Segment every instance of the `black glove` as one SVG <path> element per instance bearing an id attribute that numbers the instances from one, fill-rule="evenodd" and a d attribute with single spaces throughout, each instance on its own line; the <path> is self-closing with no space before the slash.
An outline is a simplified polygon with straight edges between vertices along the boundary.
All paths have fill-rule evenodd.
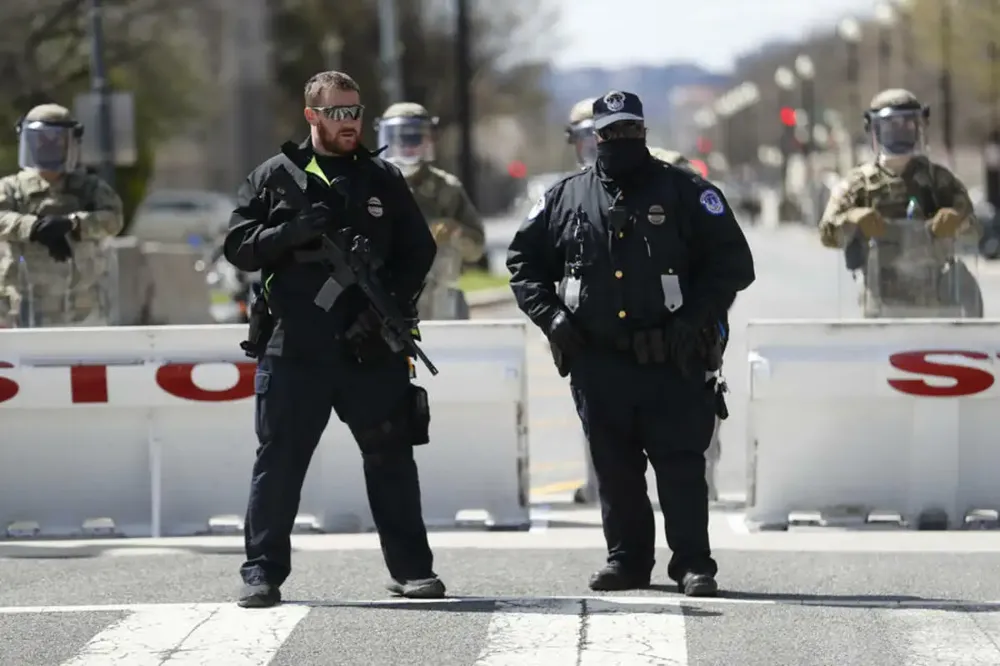
<path id="1" fill-rule="evenodd" d="M 66 216 L 44 216 L 34 222 L 29 233 L 29 241 L 35 242 L 45 246 L 53 260 L 60 262 L 68 261 L 72 256 L 72 249 L 68 237 L 74 230 L 74 223 Z"/>
<path id="2" fill-rule="evenodd" d="M 374 334 L 381 332 L 381 323 L 378 315 L 373 308 L 367 307 L 362 311 L 351 325 L 347 329 L 345 333 L 346 339 L 352 342 L 357 342 L 370 337 Z"/>
<path id="3" fill-rule="evenodd" d="M 698 318 L 681 316 L 675 316 L 670 322 L 666 338 L 667 354 L 675 363 L 683 369 L 689 368 L 692 362 L 700 353 L 702 333 L 704 326 Z"/>
<path id="4" fill-rule="evenodd" d="M 291 220 L 284 223 L 285 235 L 291 246 L 296 247 L 317 239 L 321 237 L 325 231 L 328 223 L 331 219 L 331 211 L 324 203 L 315 203 L 310 208 L 300 212 Z"/>
<path id="5" fill-rule="evenodd" d="M 46 246 L 50 257 L 55 261 L 60 263 L 69 261 L 73 256 L 73 250 L 68 240 L 64 237 L 53 241 Z"/>
<path id="6" fill-rule="evenodd" d="M 553 319 L 547 332 L 547 337 L 560 351 L 565 356 L 572 357 L 582 352 L 586 345 L 586 341 L 583 335 L 572 322 L 566 312 L 560 311 Z"/>
<path id="7" fill-rule="evenodd" d="M 345 336 L 357 360 L 362 363 L 376 361 L 386 358 L 392 354 L 392 350 L 381 335 L 382 327 L 380 320 L 373 308 L 369 307 L 362 311 L 351 326 L 345 331 Z"/>

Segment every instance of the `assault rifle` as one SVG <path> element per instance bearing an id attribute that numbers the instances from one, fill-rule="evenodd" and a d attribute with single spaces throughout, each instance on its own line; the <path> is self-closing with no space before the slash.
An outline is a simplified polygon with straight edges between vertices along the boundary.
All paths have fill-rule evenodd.
<path id="1" fill-rule="evenodd" d="M 434 376 L 439 371 L 419 346 L 411 330 L 413 322 L 405 316 L 392 295 L 383 285 L 377 274 L 381 264 L 371 253 L 370 240 L 348 228 L 334 240 L 324 234 L 321 238 L 321 249 L 314 251 L 297 253 L 297 257 L 304 260 L 318 260 L 328 267 L 332 273 L 314 297 L 314 303 L 325 311 L 329 311 L 346 288 L 356 284 L 368 299 L 380 322 L 382 338 L 393 352 L 404 352 L 419 359 Z M 313 205 L 285 166 L 279 166 L 268 176 L 264 186 L 293 208 L 302 211 Z M 340 176 L 330 186 L 347 199 L 346 178 Z"/>

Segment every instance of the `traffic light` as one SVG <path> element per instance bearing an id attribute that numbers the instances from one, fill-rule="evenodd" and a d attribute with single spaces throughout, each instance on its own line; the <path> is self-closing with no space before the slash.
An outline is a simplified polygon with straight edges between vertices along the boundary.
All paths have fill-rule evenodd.
<path id="1" fill-rule="evenodd" d="M 518 160 L 508 163 L 508 173 L 512 178 L 519 179 L 525 178 L 527 174 L 527 168 L 525 164 Z"/>
<path id="2" fill-rule="evenodd" d="M 796 124 L 796 111 L 790 107 L 782 107 L 780 111 L 780 120 L 783 125 L 787 127 L 794 127 Z"/>
<path id="3" fill-rule="evenodd" d="M 703 136 L 698 138 L 696 144 L 696 149 L 699 154 L 706 155 L 710 154 L 713 146 L 711 140 Z"/>

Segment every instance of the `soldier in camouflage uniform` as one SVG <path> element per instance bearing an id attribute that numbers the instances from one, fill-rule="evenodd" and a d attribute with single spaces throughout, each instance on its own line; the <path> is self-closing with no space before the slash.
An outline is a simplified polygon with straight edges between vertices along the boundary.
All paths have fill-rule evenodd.
<path id="1" fill-rule="evenodd" d="M 428 222 L 438 246 L 436 258 L 417 304 L 419 318 L 423 320 L 460 318 L 464 315 L 459 309 L 460 295 L 457 284 L 464 263 L 476 262 L 483 256 L 485 248 L 485 234 L 482 220 L 457 177 L 432 165 L 434 158 L 434 130 L 438 121 L 420 104 L 404 102 L 391 105 L 375 122 L 380 146 L 387 147 L 382 157 L 400 168 L 420 208 Z"/>
<path id="2" fill-rule="evenodd" d="M 925 223 L 936 244 L 949 244 L 960 234 L 980 235 L 981 231 L 965 186 L 947 168 L 928 159 L 924 154 L 929 111 L 911 91 L 890 88 L 877 94 L 865 114 L 865 129 L 870 134 L 876 158 L 874 162 L 859 165 L 848 174 L 831 195 L 819 226 L 820 240 L 825 247 L 844 249 L 848 270 L 864 269 L 868 240 L 883 238 L 887 233 L 886 220 L 906 219 L 911 198 L 915 199 L 926 217 Z M 970 300 L 969 316 L 982 317 L 982 298 L 974 277 L 962 261 L 955 261 L 961 292 Z M 889 264 L 894 257 L 885 256 L 885 263 Z"/>
<path id="3" fill-rule="evenodd" d="M 577 163 L 580 168 L 592 166 L 596 163 L 597 155 L 597 142 L 594 130 L 593 112 L 592 107 L 596 98 L 586 98 L 575 104 L 570 111 L 568 122 L 565 132 L 567 143 L 574 148 Z"/>
<path id="4" fill-rule="evenodd" d="M 8 245 L 0 260 L 0 327 L 20 327 L 102 325 L 107 323 L 108 309 L 106 301 L 106 258 L 100 242 L 119 233 L 123 226 L 122 202 L 112 188 L 98 177 L 78 168 L 82 127 L 64 106 L 45 104 L 34 108 L 16 125 L 19 136 L 19 172 L 0 179 L 0 241 Z"/>

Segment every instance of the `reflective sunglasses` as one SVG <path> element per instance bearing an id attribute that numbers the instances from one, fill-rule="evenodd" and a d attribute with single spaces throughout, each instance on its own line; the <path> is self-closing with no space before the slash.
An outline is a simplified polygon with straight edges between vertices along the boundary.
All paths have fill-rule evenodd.
<path id="1" fill-rule="evenodd" d="M 354 105 L 331 106 L 313 107 L 308 107 L 330 120 L 338 121 L 351 120 L 356 120 L 361 118 L 365 109 L 364 105 L 358 104 Z"/>

